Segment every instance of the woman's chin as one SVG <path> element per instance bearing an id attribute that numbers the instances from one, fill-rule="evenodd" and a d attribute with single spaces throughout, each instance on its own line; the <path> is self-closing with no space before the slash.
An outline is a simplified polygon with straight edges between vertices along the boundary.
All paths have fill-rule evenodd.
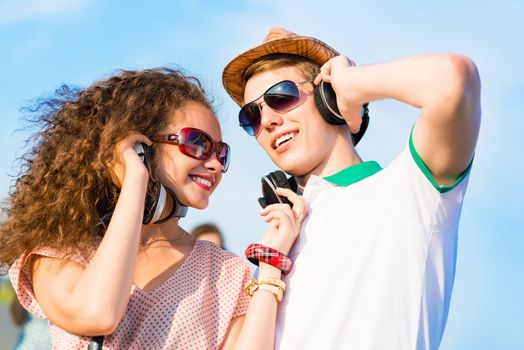
<path id="1" fill-rule="evenodd" d="M 209 204 L 209 201 L 207 200 L 203 200 L 199 201 L 192 203 L 191 207 L 195 209 L 202 210 L 207 208 Z"/>

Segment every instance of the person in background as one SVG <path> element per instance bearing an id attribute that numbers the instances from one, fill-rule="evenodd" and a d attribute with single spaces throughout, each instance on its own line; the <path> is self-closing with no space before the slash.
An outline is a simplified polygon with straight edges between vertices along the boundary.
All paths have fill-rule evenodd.
<path id="1" fill-rule="evenodd" d="M 205 240 L 215 243 L 223 249 L 225 249 L 224 237 L 221 231 L 217 225 L 212 223 L 204 223 L 194 227 L 191 231 L 191 235 L 198 239 Z"/>

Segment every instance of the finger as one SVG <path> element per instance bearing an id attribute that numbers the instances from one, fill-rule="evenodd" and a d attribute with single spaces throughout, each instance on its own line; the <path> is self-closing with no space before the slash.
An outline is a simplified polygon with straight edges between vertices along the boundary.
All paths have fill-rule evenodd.
<path id="1" fill-rule="evenodd" d="M 307 206 L 304 198 L 302 197 L 293 207 L 292 209 L 294 214 L 294 216 L 298 224 L 301 224 L 304 218 L 307 216 L 308 212 Z"/>
<path id="2" fill-rule="evenodd" d="M 322 79 L 321 74 L 320 72 L 315 78 L 313 82 L 314 85 L 317 86 L 319 85 Z"/>
<path id="3" fill-rule="evenodd" d="M 264 221 L 268 223 L 276 224 L 280 227 L 283 222 L 287 222 L 289 225 L 289 219 L 290 219 L 285 213 L 278 211 L 273 211 L 264 218 Z"/>
<path id="4" fill-rule="evenodd" d="M 323 81 L 327 83 L 331 83 L 331 74 L 318 73 L 320 74 L 315 78 L 314 83 L 314 85 L 317 86 Z"/>
<path id="5" fill-rule="evenodd" d="M 320 73 L 318 74 L 314 80 L 314 84 L 317 86 L 319 85 L 321 81 L 323 81 L 330 82 L 331 76 L 330 78 L 332 66 L 332 59 L 327 61 L 324 65 L 322 65 L 320 69 Z"/>
<path id="6" fill-rule="evenodd" d="M 259 215 L 264 216 L 268 215 L 272 210 L 275 210 L 275 206 L 279 205 L 277 204 L 271 204 L 269 205 L 268 205 L 264 208 L 261 211 L 260 209 Z"/>
<path id="7" fill-rule="evenodd" d="M 313 82 L 315 86 L 318 86 L 322 81 L 329 82 L 330 80 L 330 76 L 327 74 L 322 73 L 324 72 L 320 72 L 316 77 Z"/>
<path id="8" fill-rule="evenodd" d="M 276 188 L 276 192 L 278 195 L 286 197 L 288 199 L 294 204 L 294 202 L 298 200 L 297 198 L 299 197 L 295 192 L 288 188 L 278 187 Z"/>
<path id="9" fill-rule="evenodd" d="M 294 212 L 288 204 L 273 204 L 267 207 L 271 209 L 264 216 L 264 220 L 269 222 L 268 218 L 272 218 L 277 217 L 282 218 L 280 219 L 286 218 L 291 221 L 295 219 L 295 216 Z"/>
<path id="10" fill-rule="evenodd" d="M 307 208 L 305 200 L 302 196 L 297 195 L 296 193 L 289 189 L 281 188 L 277 188 L 276 191 L 278 195 L 286 197 L 293 205 L 292 211 L 293 211 L 295 218 L 302 220 L 307 214 Z"/>
<path id="11" fill-rule="evenodd" d="M 346 56 L 340 55 L 333 58 L 329 61 L 330 65 L 329 66 L 329 72 L 328 70 L 330 81 L 332 77 L 336 77 L 340 75 L 340 72 L 351 66 L 351 62 Z"/>
<path id="12" fill-rule="evenodd" d="M 287 211 L 291 216 L 291 209 L 289 205 L 287 204 L 281 204 L 277 203 L 279 204 L 272 204 L 267 206 L 258 213 L 262 216 L 266 216 L 273 212 L 280 211 L 286 212 Z"/>

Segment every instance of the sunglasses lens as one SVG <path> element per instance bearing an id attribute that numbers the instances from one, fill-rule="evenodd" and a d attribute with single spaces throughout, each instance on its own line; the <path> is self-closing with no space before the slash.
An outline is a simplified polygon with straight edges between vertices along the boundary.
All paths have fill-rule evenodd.
<path id="1" fill-rule="evenodd" d="M 277 111 L 282 112 L 286 112 L 295 107 L 299 100 L 300 95 L 296 84 L 290 81 L 283 81 L 269 89 L 264 95 L 264 100 L 267 105 L 271 108 Z"/>
<path id="2" fill-rule="evenodd" d="M 239 121 L 240 125 L 249 135 L 253 136 L 257 134 L 260 126 L 260 116 L 261 118 L 259 106 L 255 103 L 249 103 L 242 107 L 239 113 Z"/>
<path id="3" fill-rule="evenodd" d="M 286 80 L 276 84 L 266 91 L 263 96 L 264 102 L 272 109 L 279 112 L 286 112 L 294 108 L 298 103 L 300 96 L 299 90 L 296 84 L 291 81 Z M 260 128 L 261 118 L 261 111 L 258 103 L 256 101 L 247 104 L 240 109 L 239 116 L 239 122 L 241 127 L 250 135 L 254 136 L 258 134 Z"/>
<path id="4" fill-rule="evenodd" d="M 225 143 L 219 143 L 218 146 L 217 157 L 219 161 L 222 165 L 222 172 L 224 172 L 225 173 L 228 169 L 230 161 L 230 146 Z"/>
<path id="5" fill-rule="evenodd" d="M 195 129 L 187 128 L 181 129 L 180 142 L 180 150 L 185 154 L 189 156 L 200 160 L 204 160 L 208 158 L 211 153 L 212 149 L 212 141 L 207 135 L 200 131 Z"/>
<path id="6" fill-rule="evenodd" d="M 206 160 L 210 158 L 214 150 L 216 152 L 217 160 L 222 164 L 222 172 L 226 172 L 229 166 L 230 154 L 230 148 L 226 143 L 220 142 L 216 142 L 207 134 L 197 129 L 187 128 L 183 128 L 180 132 L 180 139 L 179 148 L 182 153 L 190 157 L 201 160 Z"/>

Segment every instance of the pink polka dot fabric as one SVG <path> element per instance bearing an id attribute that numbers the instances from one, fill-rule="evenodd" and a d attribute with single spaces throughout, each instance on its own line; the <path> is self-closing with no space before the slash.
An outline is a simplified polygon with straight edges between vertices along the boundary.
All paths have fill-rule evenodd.
<path id="1" fill-rule="evenodd" d="M 224 251 L 214 244 L 207 241 L 197 240 L 192 251 L 181 266 L 166 280 L 161 285 L 150 291 L 145 291 L 133 285 L 127 309 L 116 331 L 104 338 L 104 349 L 218 349 L 223 341 L 231 320 L 246 313 L 250 298 L 242 292 L 242 287 L 251 276 L 251 272 L 244 260 L 229 252 Z M 19 258 L 11 267 L 9 273 L 11 281 L 23 306 L 37 316 L 46 317 L 34 297 L 30 276 L 26 268 L 27 255 Z M 51 323 L 51 331 L 54 349 L 86 349 L 90 338 L 71 334 Z M 50 256 L 58 256 L 47 249 L 32 253 Z M 86 265 L 87 261 L 79 257 L 72 257 L 74 261 Z"/>

